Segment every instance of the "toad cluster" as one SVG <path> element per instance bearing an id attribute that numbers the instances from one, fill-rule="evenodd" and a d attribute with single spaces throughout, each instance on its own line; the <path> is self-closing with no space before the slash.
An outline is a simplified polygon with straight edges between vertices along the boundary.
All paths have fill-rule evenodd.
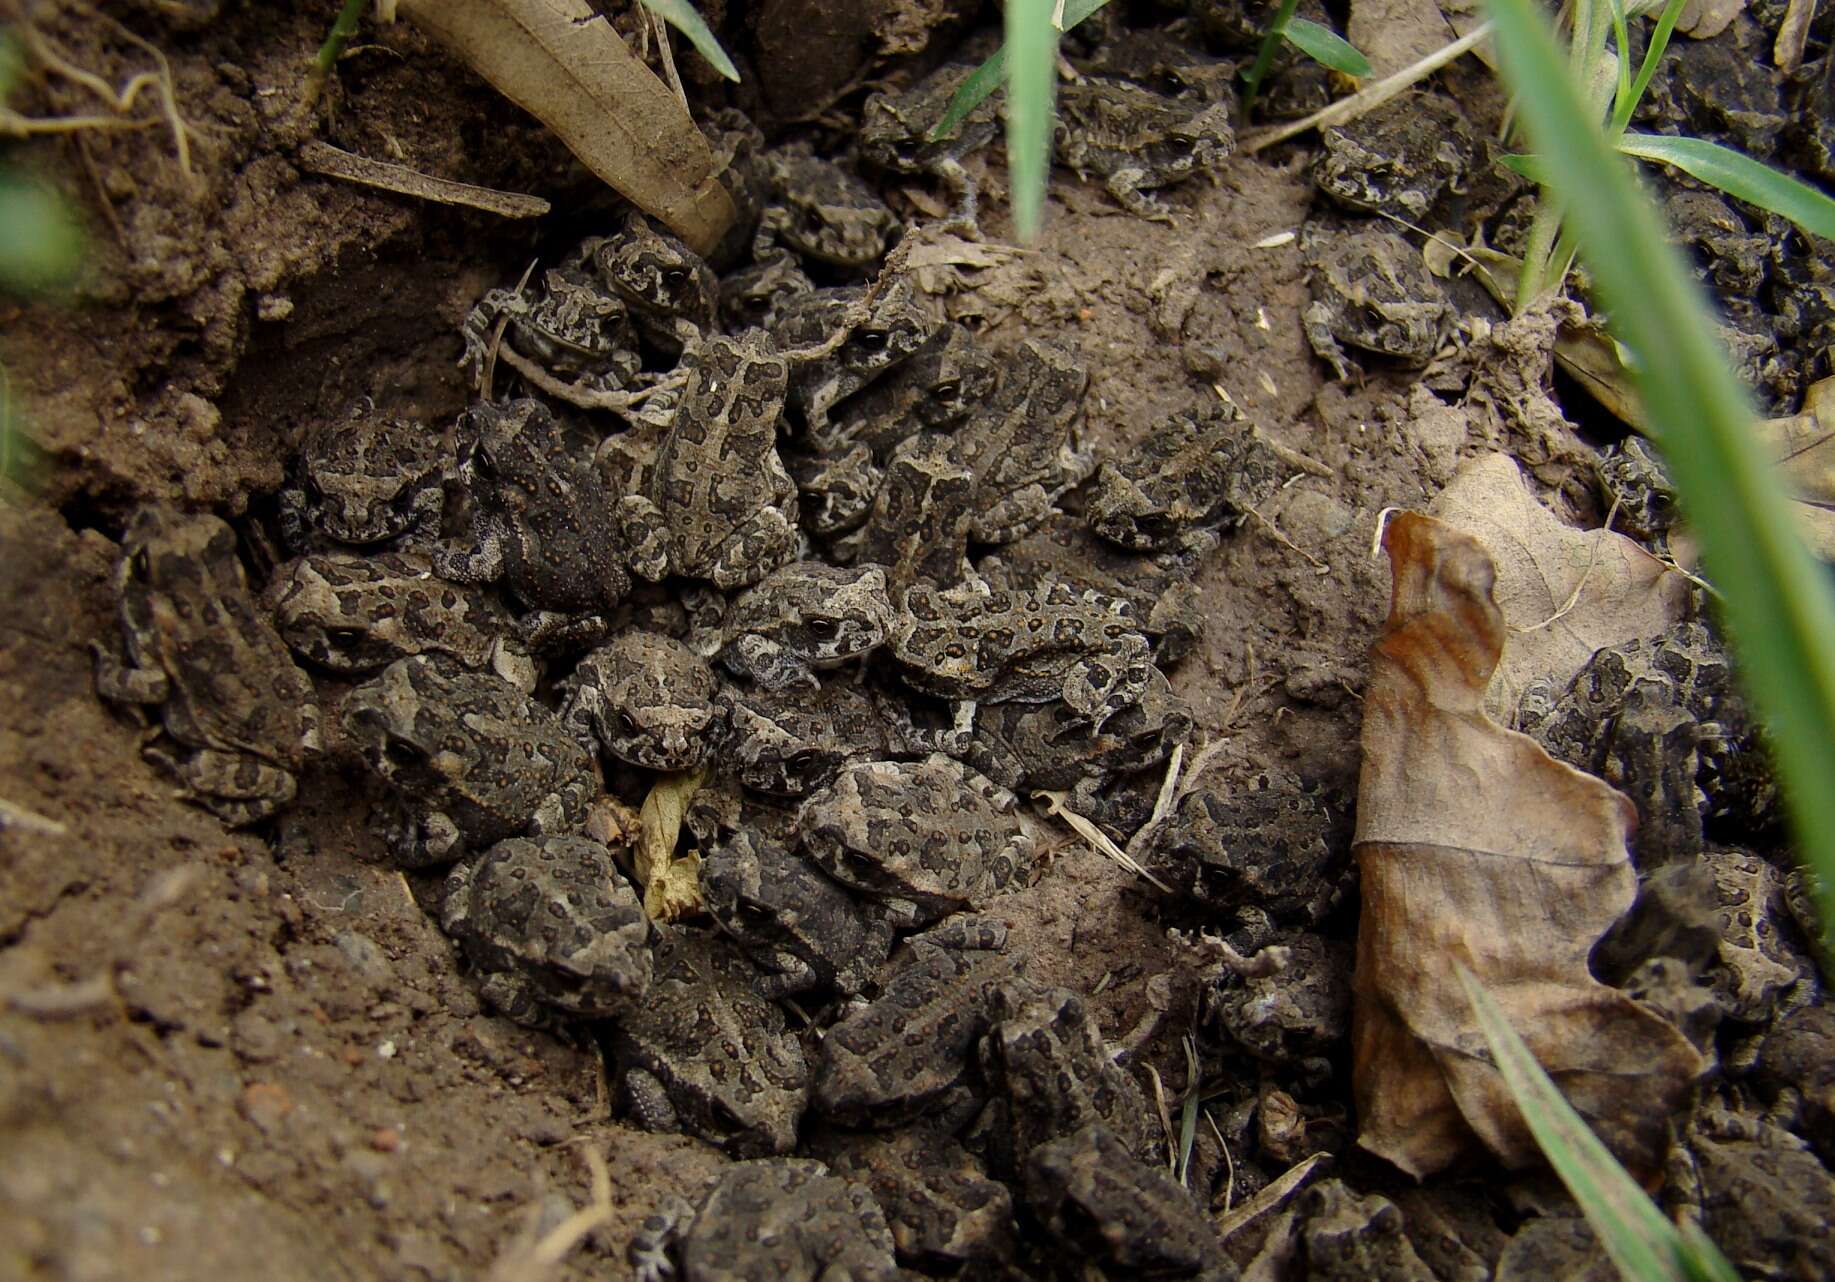
<path id="1" fill-rule="evenodd" d="M 1017 1199 L 1062 1241 L 1133 1270 L 1233 1275 L 1205 1215 L 1149 1158 L 1157 1129 L 1078 995 L 1026 980 L 998 921 L 975 911 L 1034 872 L 1013 790 L 1053 788 L 1123 841 L 1148 814 L 1168 756 L 1194 724 L 1162 672 L 1195 642 L 1194 567 L 1278 480 L 1276 459 L 1234 408 L 1214 400 L 1160 422 L 1129 460 L 1098 462 L 1080 443 L 1087 374 L 1065 345 L 1034 339 L 998 353 L 936 311 L 887 256 L 900 225 L 862 179 L 798 147 L 769 151 L 741 120 L 714 130 L 747 226 L 709 262 L 635 212 L 516 286 L 487 293 L 462 331 L 480 399 L 445 433 L 360 406 L 305 435 L 279 501 L 279 531 L 290 553 L 257 600 L 223 521 L 155 505 L 130 521 L 116 577 L 127 657 L 98 656 L 101 694 L 151 711 L 154 754 L 194 800 L 240 826 L 286 807 L 321 739 L 375 794 L 391 860 L 407 869 L 448 868 L 440 917 L 493 1008 L 528 1025 L 590 1024 L 614 1053 L 627 1117 L 705 1138 L 740 1159 L 693 1218 L 667 1207 L 634 1253 L 643 1277 L 794 1276 L 811 1263 L 894 1277 L 894 1259 L 932 1267 L 1011 1258 Z M 1068 151 L 1133 209 L 1158 215 L 1142 190 L 1200 170 L 1228 145 L 1218 114 L 1117 83 L 1106 91 L 1149 115 L 1129 144 L 1116 117 Z M 650 921 L 605 814 L 680 772 L 707 773 L 686 819 L 706 915 L 678 925 Z M 947 150 L 897 147 L 911 102 L 879 99 L 863 149 L 894 170 L 957 173 Z M 783 1001 L 811 1027 L 790 1032 Z"/>

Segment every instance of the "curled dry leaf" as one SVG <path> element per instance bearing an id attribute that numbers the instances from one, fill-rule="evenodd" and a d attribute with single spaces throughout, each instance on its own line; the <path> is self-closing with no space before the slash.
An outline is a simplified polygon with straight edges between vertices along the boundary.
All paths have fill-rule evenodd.
<path id="1" fill-rule="evenodd" d="M 689 803 L 707 778 L 706 770 L 659 776 L 640 807 L 640 830 L 634 853 L 634 871 L 643 885 L 643 908 L 653 921 L 666 922 L 696 915 L 704 910 L 699 881 L 700 856 L 693 852 L 678 859 L 675 851 Z"/>
<path id="2" fill-rule="evenodd" d="M 1672 1025 L 1591 977 L 1586 960 L 1597 940 L 1635 898 L 1625 841 L 1636 816 L 1630 802 L 1604 783 L 1554 760 L 1529 738 L 1490 721 L 1480 703 L 1505 646 L 1502 614 L 1492 596 L 1496 570 L 1479 542 L 1433 518 L 1404 512 L 1385 531 L 1393 578 L 1391 613 L 1373 653 L 1366 695 L 1355 847 L 1363 895 L 1354 978 L 1353 1083 L 1362 1146 L 1419 1178 L 1484 1148 L 1513 1169 L 1538 1162 L 1538 1149 L 1492 1062 L 1454 970 L 1462 962 L 1492 993 L 1565 1096 L 1627 1167 L 1645 1179 L 1659 1170 L 1668 1141 L 1668 1124 L 1702 1065 L 1698 1054 Z"/>
<path id="3" fill-rule="evenodd" d="M 470 65 L 504 95 L 543 121 L 594 173 L 701 253 L 712 250 L 736 216 L 731 198 L 716 177 L 716 159 L 679 98 L 630 51 L 608 22 L 585 0 L 396 0 L 396 10 Z"/>
<path id="4" fill-rule="evenodd" d="M 1539 503 L 1529 491 L 1514 460 L 1503 454 L 1488 454 L 1467 463 L 1430 505 L 1431 514 L 1478 538 L 1495 560 L 1495 599 L 1513 633 L 1485 707 L 1501 720 L 1512 719 L 1526 684 L 1540 677 L 1552 678 L 1556 690 L 1565 688 L 1599 649 L 1662 634 L 1687 615 L 1689 592 L 1687 579 L 1628 538 L 1605 530 L 1581 530 L 1568 525 Z"/>

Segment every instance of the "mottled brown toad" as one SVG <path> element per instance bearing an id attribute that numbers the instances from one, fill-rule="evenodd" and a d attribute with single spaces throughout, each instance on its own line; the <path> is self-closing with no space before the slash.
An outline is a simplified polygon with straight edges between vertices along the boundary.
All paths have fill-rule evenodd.
<path id="1" fill-rule="evenodd" d="M 96 646 L 96 688 L 103 699 L 149 711 L 162 731 L 143 748 L 144 756 L 180 781 L 181 795 L 205 807 L 234 827 L 256 823 L 290 803 L 297 792 L 297 771 L 319 742 L 319 713 L 313 688 L 250 593 L 231 528 L 215 516 L 187 514 L 158 504 L 139 509 L 126 528 L 113 582 L 126 662 Z"/>

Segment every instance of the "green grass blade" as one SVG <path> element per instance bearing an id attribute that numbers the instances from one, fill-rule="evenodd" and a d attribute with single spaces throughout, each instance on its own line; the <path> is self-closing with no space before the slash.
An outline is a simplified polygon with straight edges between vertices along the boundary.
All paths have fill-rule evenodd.
<path id="1" fill-rule="evenodd" d="M 1372 70 L 1367 58 L 1354 46 L 1327 27 L 1307 19 L 1294 17 L 1287 24 L 1283 34 L 1288 43 L 1315 61 L 1331 69 L 1360 79 L 1370 77 Z"/>
<path id="2" fill-rule="evenodd" d="M 965 79 L 952 96 L 943 115 L 927 134 L 928 140 L 937 141 L 952 136 L 973 109 L 997 89 L 1004 78 L 1006 65 L 1006 49 L 1005 44 L 982 63 Z"/>
<path id="3" fill-rule="evenodd" d="M 1260 43 L 1255 60 L 1243 77 L 1244 87 L 1241 109 L 1242 118 L 1247 121 L 1259 92 L 1262 82 L 1271 66 L 1277 50 L 1284 39 L 1284 34 L 1296 11 L 1298 0 L 1281 0 Z"/>
<path id="4" fill-rule="evenodd" d="M 1722 595 L 1742 682 L 1772 736 L 1777 769 L 1800 853 L 1822 877 L 1824 922 L 1835 918 L 1835 790 L 1828 783 L 1835 766 L 1835 603 L 1824 573 L 1797 536 L 1783 491 L 1751 431 L 1755 414 L 1713 333 L 1706 303 L 1668 239 L 1661 221 L 1580 104 L 1543 20 L 1526 0 L 1487 0 L 1498 27 L 1495 48 L 1532 143 L 1550 171 L 1616 337 L 1631 352 L 1634 377 L 1679 494 L 1702 546 L 1708 572 Z"/>
<path id="5" fill-rule="evenodd" d="M 15 172 L 0 172 L 0 289 L 19 294 L 39 294 L 57 289 L 71 282 L 82 262 L 84 243 L 81 227 L 66 201 L 54 188 L 27 180 Z"/>
<path id="6" fill-rule="evenodd" d="M 722 77 L 737 83 L 741 77 L 733 63 L 699 13 L 687 0 L 641 0 L 644 6 L 657 14 L 684 34 L 694 46 Z"/>
<path id="7" fill-rule="evenodd" d="M 926 135 L 929 140 L 935 141 L 950 137 L 970 112 L 998 88 L 1004 76 L 1007 49 L 1004 45 L 977 67 L 952 96 L 940 121 Z M 1071 30 L 1111 0 L 1066 0 L 1063 18 L 1065 31 Z"/>
<path id="8" fill-rule="evenodd" d="M 1056 32 L 1051 23 L 1053 0 L 1009 0 L 1005 11 L 1008 97 L 1006 130 L 1013 216 L 1019 240 L 1029 242 L 1036 238 L 1042 219 L 1045 192 L 1050 168 L 1056 70 Z"/>
<path id="9" fill-rule="evenodd" d="M 1631 109 L 1632 78 L 1630 68 L 1630 40 L 1627 16 L 1623 0 L 1610 0 L 1610 9 L 1615 45 L 1615 55 L 1616 84 L 1614 96 L 1614 120 L 1621 110 L 1625 111 L 1627 120 Z M 1623 125 L 1615 126 L 1614 132 L 1622 131 Z"/>
<path id="10" fill-rule="evenodd" d="M 1667 47 L 1668 42 L 1687 0 L 1668 0 L 1649 41 L 1644 59 L 1630 93 L 1618 103 L 1614 112 L 1612 130 L 1616 135 L 1626 128 L 1637 105 L 1641 100 Z"/>
<path id="11" fill-rule="evenodd" d="M 1621 1275 L 1631 1282 L 1688 1282 L 1696 1276 L 1720 1282 L 1738 1282 L 1738 1278 L 1719 1251 L 1704 1236 L 1685 1237 L 1640 1188 L 1572 1108 L 1509 1023 L 1500 1007 L 1462 964 L 1456 970 L 1503 1081 L 1551 1166 L 1574 1198 Z"/>
<path id="12" fill-rule="evenodd" d="M 1618 148 L 1626 154 L 1671 165 L 1725 193 L 1785 217 L 1803 229 L 1822 238 L 1835 238 L 1835 199 L 1797 179 L 1772 168 L 1736 150 L 1697 138 L 1625 133 L 1617 141 Z"/>

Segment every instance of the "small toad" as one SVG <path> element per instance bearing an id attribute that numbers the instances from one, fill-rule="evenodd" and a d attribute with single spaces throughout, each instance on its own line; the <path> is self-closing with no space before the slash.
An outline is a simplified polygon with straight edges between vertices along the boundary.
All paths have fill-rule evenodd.
<path id="1" fill-rule="evenodd" d="M 654 979 L 642 1007 L 619 1021 L 611 1038 L 632 1120 L 651 1131 L 679 1131 L 701 1137 L 737 1158 L 785 1153 L 793 1149 L 807 1089 L 807 1069 L 798 1041 L 786 1032 L 783 1011 L 753 990 L 757 970 L 731 943 L 703 933 L 680 928 L 657 933 Z"/>
<path id="2" fill-rule="evenodd" d="M 630 210 L 620 233 L 602 240 L 592 248 L 592 263 L 599 274 L 628 307 L 638 332 L 649 347 L 672 359 L 714 325 L 718 302 L 718 285 L 707 263 L 672 234 L 656 230 L 640 211 Z"/>
<path id="3" fill-rule="evenodd" d="M 884 1211 L 902 1261 L 957 1270 L 966 1265 L 997 1266 L 1013 1258 L 1016 1242 L 1013 1196 L 1005 1186 L 989 1177 L 974 1156 L 952 1137 L 920 1126 L 889 1134 L 828 1131 L 814 1137 L 806 1148 L 828 1163 L 834 1174 L 865 1184 Z"/>
<path id="4" fill-rule="evenodd" d="M 1167 416 L 1129 455 L 1102 463 L 1087 510 L 1088 525 L 1101 537 L 1134 551 L 1162 551 L 1175 548 L 1213 529 L 1240 524 L 1255 506 L 1273 494 L 1280 480 L 1279 462 L 1239 410 L 1213 398 L 1196 409 Z"/>
<path id="5" fill-rule="evenodd" d="M 555 835 L 537 839 L 509 838 L 456 865 L 447 878 L 441 925 L 460 944 L 491 1005 L 515 1021 L 537 1027 L 551 1024 L 557 1015 L 589 1019 L 613 1017 L 632 1009 L 648 989 L 652 971 L 648 921 L 634 891 L 601 843 L 578 835 Z"/>
<path id="6" fill-rule="evenodd" d="M 490 395 L 483 378 L 494 360 L 507 365 L 540 390 L 575 405 L 589 407 L 601 402 L 605 394 L 627 387 L 642 368 L 628 308 L 597 271 L 591 257 L 599 241 L 590 240 L 572 250 L 559 265 L 544 270 L 534 283 L 489 291 L 469 313 L 462 329 L 465 350 L 460 364 L 470 367 L 480 392 Z"/>
<path id="7" fill-rule="evenodd" d="M 1087 478 L 1094 467 L 1094 458 L 1082 448 L 1078 426 L 1089 375 L 1074 352 L 1065 346 L 1044 340 L 1026 339 L 1008 356 L 997 392 L 955 433 L 955 454 L 975 472 L 976 489 L 971 515 L 970 538 L 981 543 L 1005 543 L 1018 538 L 1047 519 L 1058 496 Z"/>
<path id="8" fill-rule="evenodd" d="M 283 637 L 298 656 L 332 672 L 365 675 L 415 653 L 444 653 L 471 669 L 487 670 L 531 693 L 537 683 L 534 661 L 514 634 L 514 620 L 502 606 L 484 592 L 437 578 L 424 556 L 393 552 L 364 556 L 330 552 L 301 557 L 280 567 L 263 598 Z"/>
<path id="9" fill-rule="evenodd" d="M 210 810 L 230 826 L 247 826 L 268 818 L 295 798 L 299 767 L 319 745 L 319 717 L 314 688 L 251 595 L 231 528 L 218 518 L 154 504 L 139 510 L 128 524 L 112 580 L 125 649 L 125 662 L 96 645 L 95 682 L 101 698 L 150 712 L 162 731 L 144 747 L 144 756 L 180 781 L 182 796 Z"/>
<path id="10" fill-rule="evenodd" d="M 1189 1192 L 1160 1169 L 1143 1162 L 1112 1130 L 1094 1121 L 1065 1136 L 1037 1146 L 1028 1157 L 1024 1174 L 1025 1199 L 1047 1231 L 1073 1258 L 1096 1261 L 1101 1276 L 1190 1278 L 1197 1282 L 1235 1282 L 1239 1272 L 1225 1252 L 1217 1231 Z"/>
<path id="11" fill-rule="evenodd" d="M 631 571 L 654 581 L 668 573 L 667 541 L 656 509 L 636 495 L 618 499 L 591 464 L 591 443 L 575 436 L 540 400 L 526 398 L 501 405 L 477 403 L 460 418 L 459 473 L 473 500 L 472 545 L 445 545 L 435 552 L 434 569 L 443 577 L 464 584 L 500 583 L 534 613 L 521 624 L 531 644 L 542 644 L 567 628 L 569 616 L 600 614 L 617 606 L 629 591 Z"/>
<path id="12" fill-rule="evenodd" d="M 779 243 L 807 260 L 842 269 L 865 271 L 878 262 L 902 227 L 885 203 L 861 180 L 827 160 L 817 157 L 806 144 L 794 144 L 765 152 L 763 159 L 770 186 L 770 203 L 764 211 L 755 237 L 754 257 L 762 261 L 781 252 Z"/>
<path id="13" fill-rule="evenodd" d="M 441 434 L 418 422 L 379 413 L 367 398 L 354 405 L 346 417 L 316 422 L 302 438 L 288 481 L 279 492 L 278 522 L 284 542 L 295 553 L 428 545 L 438 539 L 444 504 L 443 478 L 449 461 Z"/>
<path id="14" fill-rule="evenodd" d="M 937 589 L 920 582 L 906 590 L 888 650 L 906 684 L 923 693 L 961 701 L 958 718 L 962 731 L 972 729 L 974 702 L 1046 702 L 1060 698 L 1073 712 L 1098 727 L 1118 710 L 1138 702 L 1151 680 L 1150 649 L 1125 604 L 1051 582 L 1033 590 L 1005 591 L 974 578 L 952 588 Z"/>
<path id="15" fill-rule="evenodd" d="M 690 372 L 674 420 L 660 447 L 650 478 L 650 498 L 668 528 L 673 573 L 709 580 L 725 592 L 752 584 L 793 557 L 796 544 L 797 491 L 776 449 L 778 426 L 788 388 L 789 366 L 765 332 L 753 329 L 735 338 L 713 336 L 686 358 Z"/>
<path id="16" fill-rule="evenodd" d="M 732 672 L 771 690 L 818 686 L 817 672 L 831 670 L 878 649 L 890 632 L 894 621 L 883 569 L 836 567 L 813 561 L 799 561 L 779 568 L 737 598 L 727 612 L 715 642 L 719 661 Z"/>
<path id="17" fill-rule="evenodd" d="M 637 1282 L 761 1282 L 766 1279 L 832 1282 L 897 1282 L 902 1276 L 893 1258 L 894 1244 L 883 1213 L 863 1186 L 829 1173 L 822 1163 L 804 1158 L 762 1158 L 729 1165 L 696 1209 L 673 1196 L 645 1220 L 628 1251 Z"/>
<path id="18" fill-rule="evenodd" d="M 992 140 L 1001 128 L 993 99 L 983 99 L 946 137 L 932 138 L 932 131 L 940 124 L 954 94 L 975 69 L 968 64 L 950 64 L 938 69 L 910 89 L 897 93 L 877 92 L 866 100 L 861 111 L 859 146 L 862 163 L 884 173 L 900 176 L 926 174 L 941 180 L 956 204 L 941 228 L 979 240 L 977 184 L 960 159 Z"/>
<path id="19" fill-rule="evenodd" d="M 395 811 L 387 834 L 391 855 L 404 868 L 443 863 L 515 835 L 539 837 L 577 830 L 599 786 L 590 756 L 550 711 L 498 677 L 467 671 L 444 655 L 422 654 L 399 660 L 349 694 L 341 714 L 344 730 L 364 762 L 393 797 Z"/>
<path id="20" fill-rule="evenodd" d="M 707 854 L 700 867 L 700 880 L 707 909 L 766 973 L 755 984 L 761 995 L 774 998 L 819 987 L 831 987 L 848 996 L 860 992 L 890 952 L 894 932 L 884 915 L 869 909 L 806 861 L 753 831 L 741 830 L 731 841 Z"/>
<path id="21" fill-rule="evenodd" d="M 869 286 L 852 286 L 818 290 L 786 300 L 779 308 L 770 332 L 778 348 L 794 359 L 788 398 L 808 434 L 819 440 L 828 430 L 828 418 L 834 408 L 911 358 L 939 332 L 940 321 L 901 276 Z"/>
<path id="22" fill-rule="evenodd" d="M 922 925 L 1006 887 L 1031 854 L 1031 844 L 1016 817 L 1013 796 L 941 752 L 920 761 L 865 762 L 844 767 L 834 782 L 807 798 L 796 820 L 803 847 L 826 873 L 859 892 L 881 901 L 896 925 Z"/>
<path id="23" fill-rule="evenodd" d="M 601 747 L 612 756 L 629 764 L 660 771 L 695 770 L 708 759 L 718 738 L 721 719 L 714 700 L 719 684 L 707 662 L 678 640 L 656 633 L 633 629 L 584 656 L 560 686 L 562 722 L 590 749 Z"/>
<path id="24" fill-rule="evenodd" d="M 1171 214 L 1146 191 L 1170 186 L 1197 175 L 1214 173 L 1236 147 L 1227 104 L 1171 98 L 1126 81 L 1088 77 L 1059 86 L 1054 141 L 1055 159 L 1076 171 L 1081 178 L 1100 177 L 1111 195 L 1128 211 L 1146 220 L 1171 223 Z"/>
<path id="25" fill-rule="evenodd" d="M 801 797 L 829 782 L 847 761 L 886 758 L 894 744 L 890 726 L 875 697 L 846 680 L 830 680 L 811 690 L 793 687 L 775 691 L 760 687 L 724 686 L 717 698 L 727 732 L 718 754 L 722 768 L 729 771 L 748 789 L 779 797 Z"/>
<path id="26" fill-rule="evenodd" d="M 1314 300 L 1302 314 L 1306 335 L 1316 353 L 1331 365 L 1338 379 L 1349 379 L 1351 370 L 1344 348 L 1350 346 L 1410 365 L 1425 365 L 1449 335 L 1455 316 L 1440 286 L 1427 269 L 1420 254 L 1399 234 L 1365 229 L 1353 232 L 1311 232 L 1302 238 L 1302 250 L 1309 267 Z"/>
<path id="27" fill-rule="evenodd" d="M 952 1132 L 976 1113 L 983 1098 L 972 1068 L 975 1046 L 990 1023 L 994 989 L 1014 974 L 1019 964 L 999 952 L 1005 941 L 1005 931 L 981 920 L 956 918 L 937 931 L 911 938 L 894 954 L 876 1000 L 847 1012 L 823 1034 L 815 1053 L 811 1103 L 821 1114 L 842 1125 L 890 1129 L 922 1116 L 936 1118 L 941 1131 Z"/>

